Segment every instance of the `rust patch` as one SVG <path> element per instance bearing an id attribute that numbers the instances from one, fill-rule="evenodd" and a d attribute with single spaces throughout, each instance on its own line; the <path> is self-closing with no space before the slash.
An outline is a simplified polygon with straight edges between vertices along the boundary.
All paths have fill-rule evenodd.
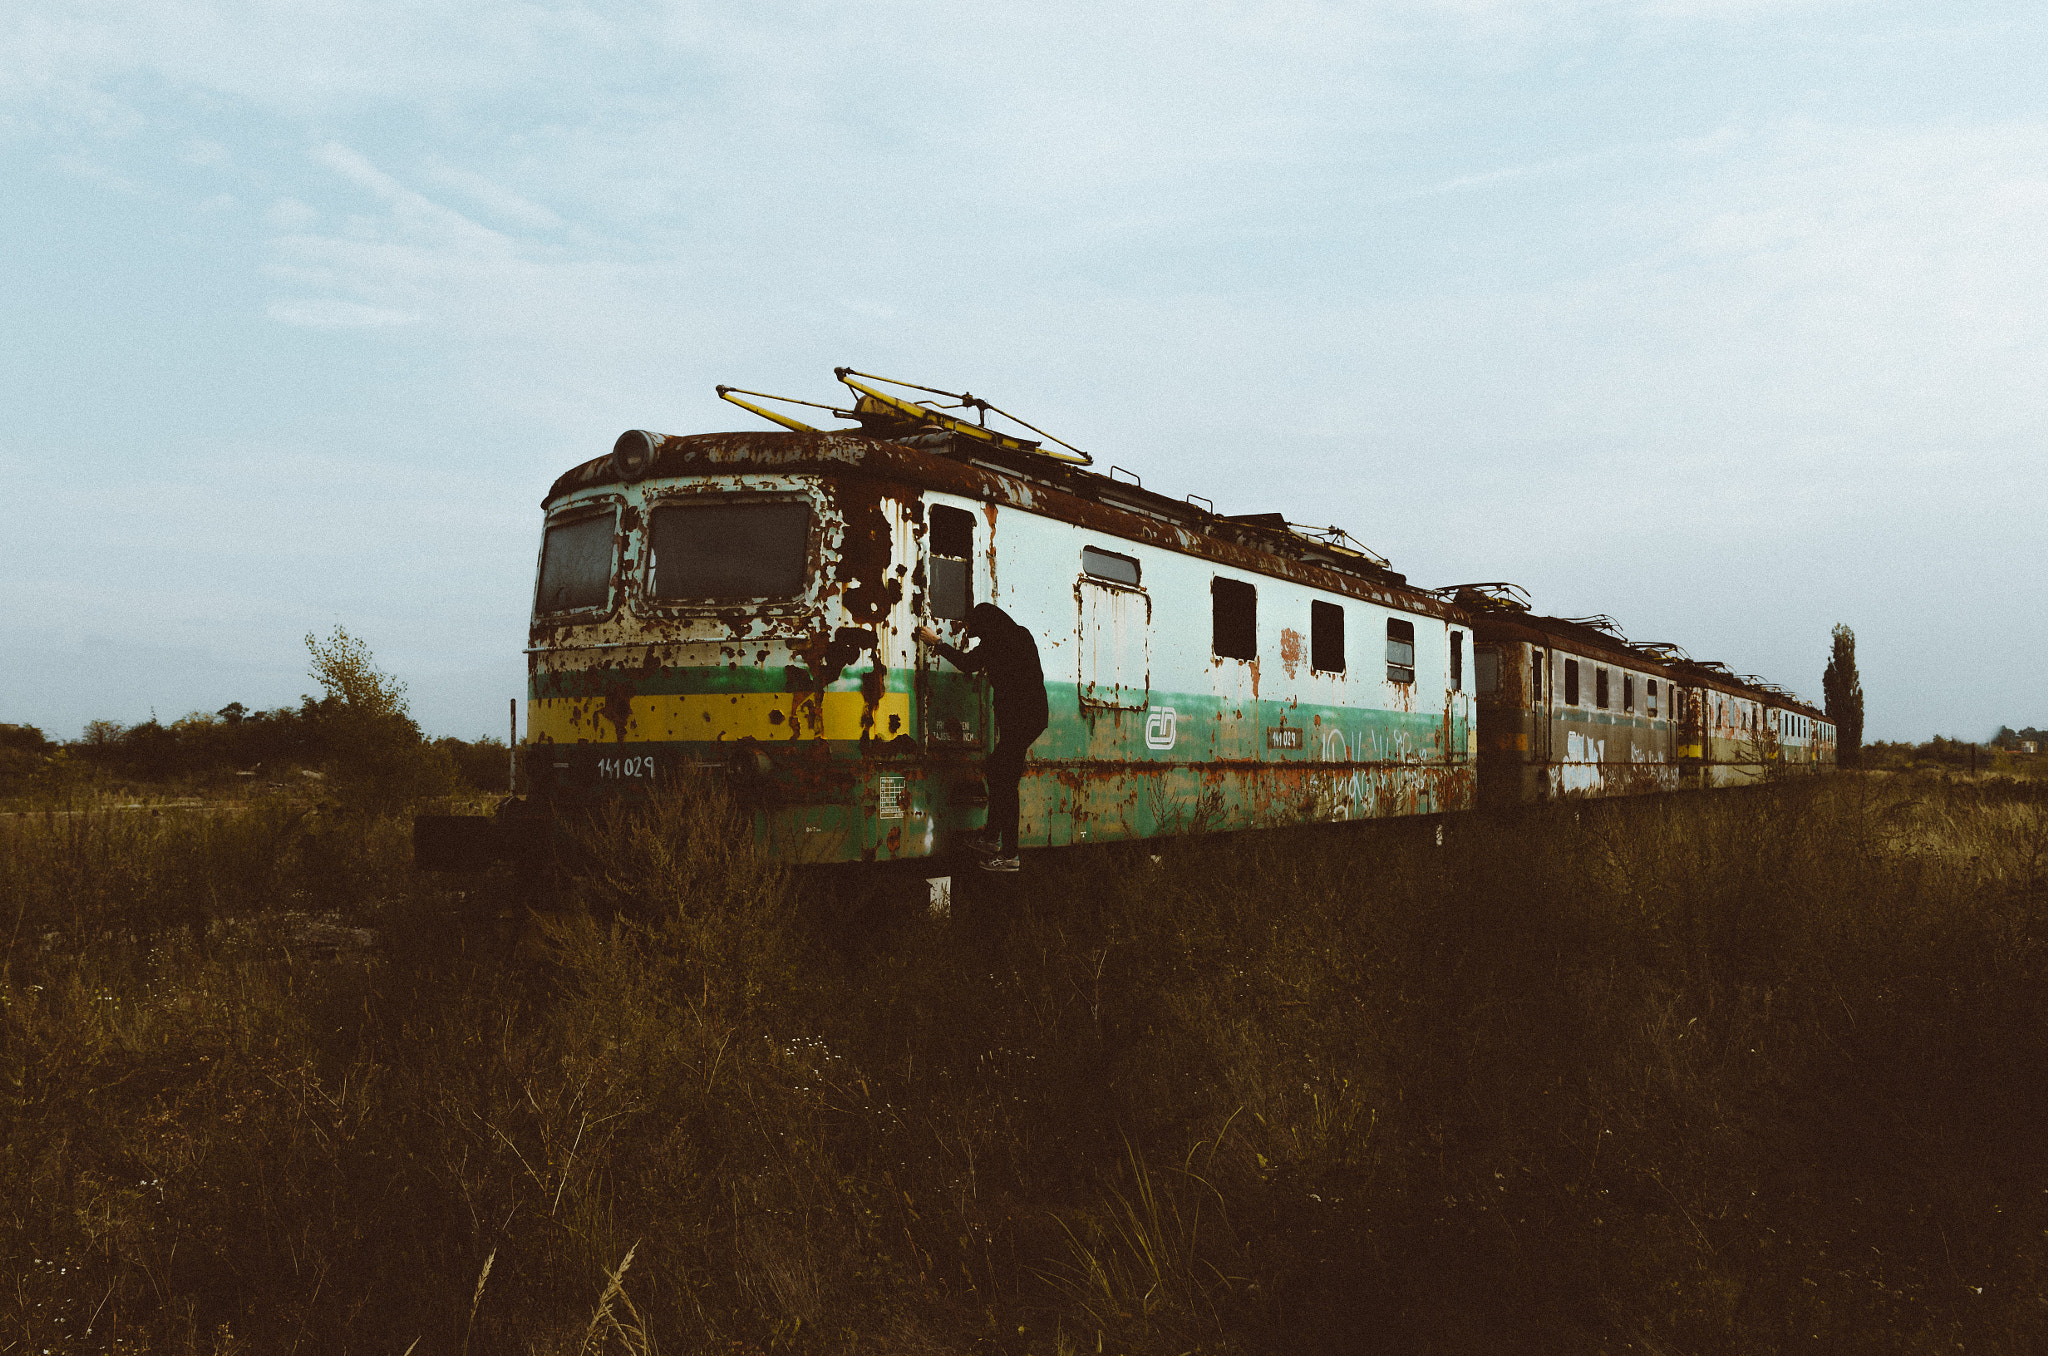
<path id="1" fill-rule="evenodd" d="M 872 737 L 876 711 L 886 687 L 886 667 L 877 654 L 876 663 L 861 677 L 862 708 L 860 719 L 860 740 L 863 745 Z"/>
<path id="2" fill-rule="evenodd" d="M 988 525 L 987 542 L 985 553 L 989 577 L 989 596 L 993 599 L 998 594 L 997 573 L 997 547 L 996 524 L 998 513 L 998 506 L 992 500 L 983 504 L 984 515 Z"/>
<path id="3" fill-rule="evenodd" d="M 1303 654 L 1303 635 L 1299 630 L 1283 627 L 1280 632 L 1280 653 L 1284 671 L 1290 680 L 1295 679 Z"/>
<path id="4" fill-rule="evenodd" d="M 818 692 L 843 675 L 845 669 L 862 656 L 876 648 L 878 640 L 873 629 L 865 627 L 841 627 L 828 639 L 822 631 L 790 645 L 792 654 L 800 663 L 784 666 L 790 690 Z"/>
<path id="5" fill-rule="evenodd" d="M 882 620 L 902 595 L 902 580 L 890 576 L 894 552 L 894 533 L 890 515 L 885 509 L 882 496 L 873 493 L 870 486 L 854 481 L 841 484 L 834 499 L 842 515 L 842 530 L 835 571 L 847 616 L 856 622 L 871 623 Z"/>
<path id="6" fill-rule="evenodd" d="M 631 722 L 631 697 L 635 687 L 631 681 L 621 677 L 609 683 L 604 698 L 603 715 L 614 727 L 616 742 L 625 742 Z"/>

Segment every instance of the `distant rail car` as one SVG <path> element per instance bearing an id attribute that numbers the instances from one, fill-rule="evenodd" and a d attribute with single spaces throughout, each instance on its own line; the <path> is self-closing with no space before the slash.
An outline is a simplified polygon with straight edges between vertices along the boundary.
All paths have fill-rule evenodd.
<path id="1" fill-rule="evenodd" d="M 1475 665 L 1480 737 L 1480 804 L 1501 805 L 1573 797 L 1601 797 L 1752 784 L 1781 773 L 1826 770 L 1834 764 L 1834 729 L 1822 712 L 1762 680 L 1738 678 L 1719 664 L 1696 662 L 1674 644 L 1632 645 L 1607 618 L 1564 619 L 1534 615 L 1507 585 L 1490 585 L 1444 590 L 1472 620 L 1477 650 Z"/>
<path id="2" fill-rule="evenodd" d="M 945 854 L 984 825 L 988 797 L 980 769 L 994 737 L 990 692 L 915 639 L 925 624 L 960 645 L 971 607 L 994 601 L 1035 636 L 1047 681 L 1051 724 L 1033 746 L 1021 790 L 1023 847 L 1465 811 L 1476 805 L 1725 785 L 1760 778 L 1775 761 L 1819 767 L 1832 761 L 1832 730 L 1798 700 L 1581 623 L 1538 617 L 1500 588 L 1423 591 L 1337 529 L 1306 529 L 1275 514 L 1226 515 L 1093 470 L 1085 453 L 985 427 L 993 406 L 968 394 L 919 405 L 843 368 L 858 430 L 821 431 L 721 386 L 720 395 L 781 425 L 780 431 L 666 436 L 633 429 L 549 489 L 528 645 L 527 733 L 515 761 L 518 794 L 496 821 L 424 816 L 416 824 L 416 859 L 427 868 L 473 867 L 565 818 L 694 770 L 721 779 L 752 819 L 757 841 L 785 859 L 809 863 L 907 861 Z"/>

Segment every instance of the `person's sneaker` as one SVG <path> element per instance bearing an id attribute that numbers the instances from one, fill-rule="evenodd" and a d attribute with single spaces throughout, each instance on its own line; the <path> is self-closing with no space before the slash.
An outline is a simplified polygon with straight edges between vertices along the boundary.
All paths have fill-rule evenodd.
<path id="1" fill-rule="evenodd" d="M 999 839 L 987 834 L 978 833 L 967 835 L 964 840 L 964 845 L 967 851 L 975 855 L 986 857 L 1001 856 L 1002 846 Z"/>
<path id="2" fill-rule="evenodd" d="M 1018 857 L 1014 856 L 1005 857 L 992 855 L 983 859 L 979 866 L 985 871 L 1014 873 L 1020 871 L 1020 862 Z"/>

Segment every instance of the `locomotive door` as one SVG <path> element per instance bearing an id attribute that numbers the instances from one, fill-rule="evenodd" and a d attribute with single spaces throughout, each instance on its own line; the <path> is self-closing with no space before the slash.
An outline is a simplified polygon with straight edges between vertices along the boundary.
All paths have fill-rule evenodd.
<path id="1" fill-rule="evenodd" d="M 934 503 L 928 507 L 924 567 L 927 621 L 957 647 L 966 648 L 965 621 L 978 595 L 986 591 L 985 564 L 974 550 L 975 514 L 961 508 Z M 975 753 L 987 748 L 991 718 L 989 687 L 982 675 L 965 673 L 919 646 L 916 678 L 919 736 L 928 753 Z"/>
<path id="2" fill-rule="evenodd" d="M 1083 576 L 1075 585 L 1079 610 L 1079 671 L 1077 676 L 1081 705 L 1088 707 L 1145 711 L 1149 701 L 1149 632 L 1150 598 L 1142 589 Z"/>

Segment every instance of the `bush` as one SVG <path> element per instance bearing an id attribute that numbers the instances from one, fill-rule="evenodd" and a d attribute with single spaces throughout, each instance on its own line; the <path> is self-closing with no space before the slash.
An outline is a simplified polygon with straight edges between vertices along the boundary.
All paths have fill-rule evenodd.
<path id="1" fill-rule="evenodd" d="M 376 669 L 366 645 L 338 626 L 327 641 L 305 638 L 323 697 L 304 696 L 299 706 L 252 712 L 236 701 L 211 715 L 195 711 L 165 726 L 155 719 L 127 728 L 112 721 L 93 721 L 70 751 L 80 765 L 104 776 L 164 789 L 217 792 L 236 784 L 265 788 L 297 783 L 302 772 L 318 773 L 331 800 L 355 812 L 394 810 L 452 794 L 467 784 L 477 790 L 504 790 L 504 746 L 498 743 L 495 780 L 478 780 L 490 762 L 489 739 L 471 745 L 451 738 L 428 743 L 409 714 L 402 684 Z"/>
<path id="2" fill-rule="evenodd" d="M 52 756 L 59 752 L 58 747 L 45 738 L 41 730 L 32 726 L 0 724 L 0 796 L 17 794 L 46 769 Z"/>
<path id="3" fill-rule="evenodd" d="M 452 762 L 463 785 L 474 791 L 484 793 L 503 793 L 508 791 L 510 772 L 508 748 L 504 742 L 488 735 L 473 741 L 465 741 L 449 736 L 434 741 L 435 747 L 444 751 Z"/>

